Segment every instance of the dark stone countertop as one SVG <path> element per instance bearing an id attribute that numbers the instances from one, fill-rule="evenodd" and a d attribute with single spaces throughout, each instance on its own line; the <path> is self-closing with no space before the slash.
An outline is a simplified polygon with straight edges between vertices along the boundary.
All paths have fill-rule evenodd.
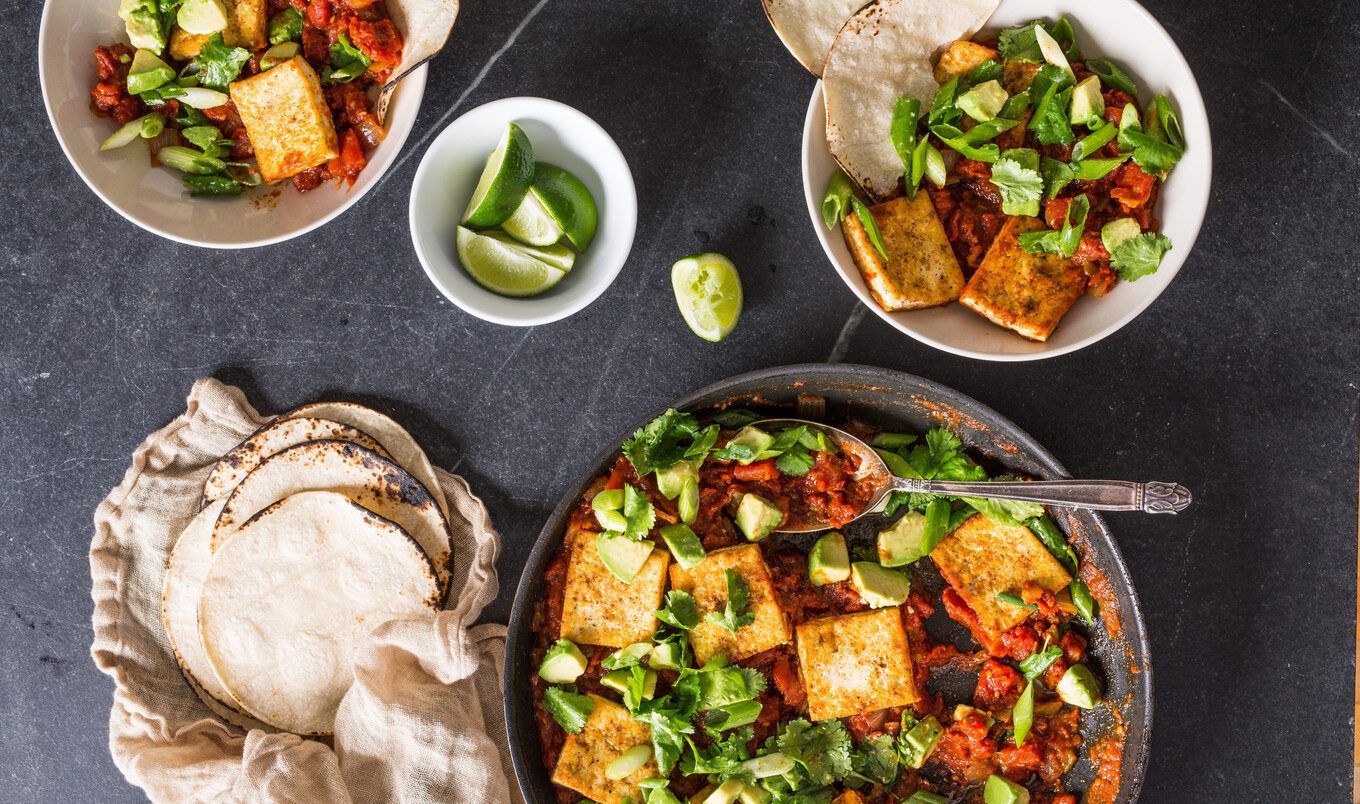
<path id="1" fill-rule="evenodd" d="M 487 502 L 504 539 L 501 594 L 488 616 L 505 618 L 520 564 L 548 511 L 588 457 L 641 414 L 690 389 L 731 374 L 777 364 L 827 360 L 843 335 L 843 360 L 905 370 L 951 385 L 1004 413 L 1044 444 L 1077 476 L 1175 479 L 1195 489 L 1197 504 L 1176 520 L 1125 515 L 1110 518 L 1144 599 L 1157 671 L 1156 725 L 1143 801 L 1344 801 L 1349 794 L 1356 546 L 1360 208 L 1358 197 L 1360 23 L 1346 4 L 1150 0 L 1149 6 L 1183 48 L 1202 85 L 1215 134 L 1215 185 L 1205 229 L 1180 276 L 1150 309 L 1114 336 L 1074 355 L 1036 363 L 1000 364 L 959 359 L 900 336 L 860 307 L 826 263 L 803 210 L 798 166 L 802 120 L 813 81 L 784 51 L 754 0 L 651 3 L 510 0 L 499 4 L 466 3 L 447 49 L 433 62 L 422 112 L 406 149 L 417 153 L 456 114 L 497 97 L 527 93 L 563 100 L 597 119 L 619 141 L 637 177 L 641 213 L 634 251 L 622 275 L 600 300 L 570 320 L 531 329 L 506 329 L 471 318 L 445 302 L 423 277 L 406 232 L 406 198 L 417 158 L 407 160 L 339 221 L 284 245 L 232 254 L 180 246 L 138 230 L 102 204 L 77 178 L 51 135 L 41 101 L 34 54 L 41 4 L 10 7 L 10 47 L 2 56 L 5 155 L 0 157 L 0 203 L 8 220 L 0 252 L 0 801 L 142 801 L 111 763 L 106 741 L 112 683 L 92 665 L 88 549 L 94 505 L 120 480 L 135 445 L 180 412 L 192 380 L 208 374 L 239 385 L 266 412 L 326 397 L 374 403 L 408 425 L 438 464 L 460 471 Z M 742 269 L 748 303 L 741 325 L 726 342 L 709 346 L 690 335 L 675 310 L 667 270 L 678 256 L 709 248 L 730 254 Z"/>

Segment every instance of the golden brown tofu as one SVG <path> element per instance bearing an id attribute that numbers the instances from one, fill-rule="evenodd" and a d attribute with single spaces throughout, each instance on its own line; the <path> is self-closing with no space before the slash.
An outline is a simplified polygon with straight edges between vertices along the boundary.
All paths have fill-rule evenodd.
<path id="1" fill-rule="evenodd" d="M 1026 216 L 1011 216 L 1003 225 L 960 297 L 960 302 L 1001 326 L 1009 328 L 1031 340 L 1045 341 L 1085 289 L 1086 275 L 1084 271 L 1059 255 L 1026 252 L 1019 245 L 1019 234 L 1047 229 L 1041 220 Z"/>
<path id="2" fill-rule="evenodd" d="M 1000 57 L 997 50 L 966 40 L 953 41 L 940 58 L 934 70 L 934 77 L 936 82 L 943 85 L 957 75 L 966 75 L 987 60 L 995 60 Z"/>
<path id="3" fill-rule="evenodd" d="M 1071 582 L 1071 576 L 1028 528 L 1003 525 L 981 514 L 976 514 L 943 540 L 930 555 L 943 577 L 964 599 L 976 614 L 983 636 L 994 645 L 999 645 L 1001 635 L 1026 620 L 1030 612 L 1025 608 L 997 600 L 997 594 L 1007 593 L 1019 596 L 1026 582 L 1032 582 L 1055 594 Z"/>
<path id="4" fill-rule="evenodd" d="M 843 226 L 846 243 L 875 301 L 887 311 L 907 310 L 936 306 L 958 299 L 964 284 L 964 276 L 928 193 L 922 188 L 912 200 L 900 197 L 869 208 L 880 233 L 887 256 L 886 261 L 873 245 L 857 215 L 847 216 Z"/>
<path id="5" fill-rule="evenodd" d="M 326 103 L 316 74 L 301 56 L 296 56 L 267 71 L 231 84 L 229 93 L 247 130 L 263 180 L 271 183 L 286 179 L 301 171 L 324 163 L 338 155 L 337 138 L 330 111 Z"/>
<path id="6" fill-rule="evenodd" d="M 674 563 L 670 569 L 672 588 L 690 593 L 695 597 L 701 616 L 705 618 L 689 635 L 697 660 L 701 666 L 717 655 L 725 655 L 730 661 L 736 661 L 789 642 L 792 636 L 788 621 L 775 595 L 770 574 L 757 544 L 746 544 L 712 551 L 698 564 L 688 569 Z M 727 598 L 726 569 L 735 571 L 750 589 L 750 605 L 747 611 L 755 615 L 754 622 L 733 632 L 706 620 L 708 613 L 724 611 Z"/>
<path id="7" fill-rule="evenodd" d="M 266 0 L 226 0 L 228 25 L 222 33 L 224 45 L 257 50 L 267 45 L 267 13 Z M 175 60 L 186 61 L 196 57 L 210 36 L 191 34 L 174 25 L 169 40 L 169 53 Z"/>
<path id="8" fill-rule="evenodd" d="M 848 716 L 916 702 L 921 698 L 916 687 L 910 649 L 897 606 L 804 622 L 797 627 L 797 647 L 800 673 L 807 695 L 809 716 L 813 721 Z"/>
<path id="9" fill-rule="evenodd" d="M 568 533 L 574 544 L 569 564 L 563 600 L 561 636 L 580 644 L 621 647 L 648 639 L 657 626 L 654 612 L 660 608 L 664 593 L 669 555 L 665 550 L 654 550 L 630 583 L 625 583 L 607 569 L 595 546 L 596 534 L 580 530 Z"/>
<path id="10" fill-rule="evenodd" d="M 650 731 L 647 726 L 634 720 L 625 708 L 599 696 L 591 695 L 595 705 L 582 730 L 576 734 L 568 734 L 552 776 L 553 783 L 577 791 L 588 799 L 605 804 L 620 804 L 626 796 L 634 802 L 643 801 L 638 781 L 660 777 L 660 772 L 653 756 L 636 771 L 619 781 L 609 779 L 605 774 L 607 767 L 626 751 L 636 746 L 650 743 Z"/>
<path id="11" fill-rule="evenodd" d="M 999 134 L 993 141 L 1001 151 L 1023 147 L 1027 128 L 1032 116 L 1032 107 L 1027 107 L 1021 116 L 1017 125 Z"/>
<path id="12" fill-rule="evenodd" d="M 1033 79 L 1042 65 L 1036 63 L 1008 60 L 1003 64 L 1003 87 L 1012 95 L 1027 91 Z M 1039 98 L 1033 98 L 1032 101 L 1037 102 Z"/>

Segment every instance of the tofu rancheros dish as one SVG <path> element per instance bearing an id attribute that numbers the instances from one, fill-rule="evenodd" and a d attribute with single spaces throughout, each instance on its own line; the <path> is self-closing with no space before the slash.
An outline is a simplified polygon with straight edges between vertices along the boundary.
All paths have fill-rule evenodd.
<path id="1" fill-rule="evenodd" d="M 887 311 L 929 308 L 955 301 L 1031 340 L 1045 341 L 1081 295 L 1103 296 L 1120 281 L 1133 281 L 1156 271 L 1171 244 L 1153 213 L 1159 188 L 1186 148 L 1181 125 L 1167 98 L 1159 94 L 1140 110 L 1135 81 L 1113 61 L 1083 55 L 1069 18 L 1035 21 L 991 35 L 945 43 L 921 41 L 935 29 L 919 24 L 916 3 L 879 0 L 852 16 L 835 39 L 823 70 L 829 148 L 842 169 L 828 187 L 823 210 L 828 227 L 843 219 L 844 238 L 874 300 Z M 929 55 L 944 47 L 930 74 Z M 856 186 L 873 206 L 855 196 Z"/>
<path id="2" fill-rule="evenodd" d="M 375 91 L 403 65 L 404 38 L 380 0 L 124 0 L 119 7 L 131 45 L 116 43 L 95 49 L 98 80 L 91 92 L 93 112 L 122 126 L 101 145 L 101 151 L 125 146 L 139 139 L 149 139 L 153 162 L 179 170 L 190 195 L 240 195 L 243 187 L 289 180 L 302 193 L 334 179 L 351 186 L 385 135 Z"/>
<path id="3" fill-rule="evenodd" d="M 1098 610 L 1072 547 L 1038 504 L 895 493 L 885 513 L 898 517 L 878 534 L 876 544 L 849 544 L 841 532 L 827 531 L 804 553 L 774 531 L 806 515 L 839 527 L 878 491 L 855 482 L 856 461 L 807 425 L 766 432 L 750 411 L 726 410 L 702 418 L 671 410 L 634 434 L 610 471 L 591 486 L 570 517 L 562 548 L 545 570 L 543 597 L 535 612 L 534 695 L 543 756 L 562 803 L 636 804 L 814 802 L 845 804 L 945 804 L 949 802 L 1077 804 L 1062 779 L 1078 758 L 1080 711 L 1103 705 L 1100 682 L 1084 662 L 1087 642 L 1078 621 L 1094 622 Z M 928 478 L 986 480 L 987 472 L 963 452 L 960 440 L 943 428 L 916 436 L 881 432 L 851 420 L 845 428 L 874 443 L 895 473 Z M 1121 741 L 1099 742 L 1113 747 L 1085 795 L 1094 804 L 1110 801 L 1118 787 Z M 969 632 L 979 648 L 964 651 L 932 638 L 924 623 L 939 608 Z M 967 701 L 948 701 L 930 686 L 937 674 L 978 673 Z"/>

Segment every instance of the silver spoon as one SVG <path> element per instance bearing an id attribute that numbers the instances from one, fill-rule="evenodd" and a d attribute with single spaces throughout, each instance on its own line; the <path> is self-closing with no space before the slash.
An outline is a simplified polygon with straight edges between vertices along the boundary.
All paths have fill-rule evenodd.
<path id="1" fill-rule="evenodd" d="M 847 432 L 827 425 L 799 419 L 764 419 L 754 424 L 762 429 L 804 426 L 824 432 L 841 450 L 859 457 L 859 466 L 854 479 L 884 478 L 882 489 L 854 519 L 859 519 L 878 508 L 887 496 L 894 491 L 1013 500 L 1056 506 L 1115 511 L 1137 511 L 1156 514 L 1175 514 L 1185 509 L 1192 501 L 1191 491 L 1178 484 L 1162 482 L 1141 483 L 1129 481 L 1097 480 L 1016 481 L 978 482 L 923 480 L 893 476 L 882 457 L 869 445 Z M 798 533 L 826 529 L 824 524 L 797 522 L 791 527 L 780 527 L 777 532 Z"/>

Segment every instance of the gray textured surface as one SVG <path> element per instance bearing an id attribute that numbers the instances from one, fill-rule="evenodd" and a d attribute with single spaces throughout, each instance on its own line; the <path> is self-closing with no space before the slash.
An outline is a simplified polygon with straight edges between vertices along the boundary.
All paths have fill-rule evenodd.
<path id="1" fill-rule="evenodd" d="M 1269 3 L 1149 2 L 1197 71 L 1215 130 L 1216 182 L 1205 230 L 1179 278 L 1153 307 L 1115 336 L 1074 356 L 1018 366 L 969 362 L 917 345 L 866 315 L 826 265 L 803 211 L 797 160 L 803 111 L 813 82 L 781 48 L 754 0 L 655 4 L 511 0 L 491 5 L 468 1 L 446 51 L 433 63 L 423 109 L 408 148 L 415 152 L 456 113 L 496 97 L 529 93 L 566 101 L 596 118 L 619 141 L 637 177 L 641 214 L 633 258 L 605 297 L 568 322 L 522 331 L 482 323 L 449 306 L 423 279 L 404 226 L 412 157 L 344 217 L 309 236 L 265 251 L 219 253 L 172 245 L 131 226 L 97 200 L 72 172 L 46 126 L 33 57 L 40 3 L 11 7 L 0 92 L 6 147 L 0 159 L 0 202 L 8 222 L 0 251 L 0 801 L 141 801 L 110 762 L 105 742 L 111 684 L 90 663 L 88 548 L 94 504 L 117 482 L 139 440 L 178 413 L 192 380 L 207 373 L 238 384 L 267 412 L 315 399 L 346 398 L 377 405 L 408 425 L 438 463 L 463 473 L 486 500 L 505 539 L 502 595 L 490 615 L 503 618 L 520 559 L 561 490 L 590 454 L 643 412 L 697 385 L 754 367 L 827 359 L 844 333 L 843 359 L 906 370 L 952 385 L 1012 417 L 1078 475 L 1176 479 L 1196 490 L 1197 506 L 1178 519 L 1112 518 L 1145 602 L 1157 671 L 1156 730 L 1144 801 L 1342 801 L 1348 795 L 1356 551 L 1357 425 L 1360 373 L 1357 173 L 1360 27 L 1347 3 Z M 712 247 L 742 266 L 748 307 L 737 333 L 718 346 L 690 336 L 673 308 L 666 272 L 677 256 Z M 485 66 L 487 75 L 458 108 L 451 106 Z M 529 15 L 515 44 L 488 63 Z"/>

